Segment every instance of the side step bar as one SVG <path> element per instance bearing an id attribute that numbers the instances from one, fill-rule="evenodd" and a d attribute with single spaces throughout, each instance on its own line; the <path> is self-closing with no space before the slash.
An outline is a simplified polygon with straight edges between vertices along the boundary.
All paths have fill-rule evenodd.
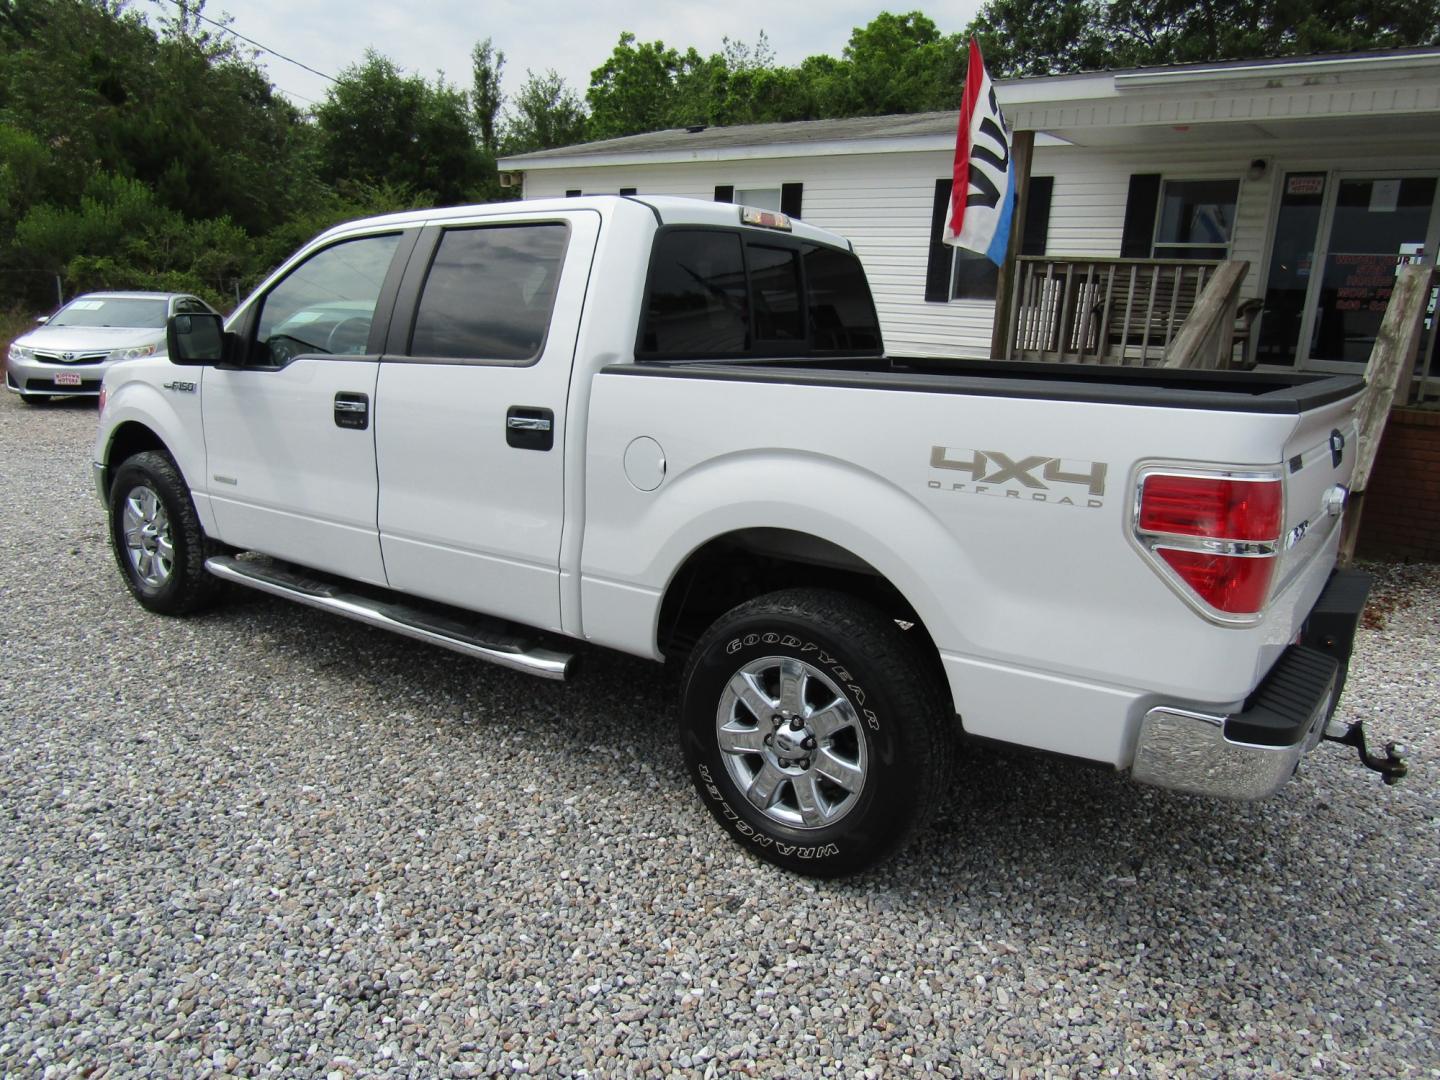
<path id="1" fill-rule="evenodd" d="M 205 569 L 220 579 L 332 613 L 469 656 L 548 679 L 562 680 L 568 677 L 575 655 L 545 647 L 504 623 L 479 617 L 465 622 L 424 608 L 393 601 L 377 600 L 272 563 L 241 560 L 231 556 L 215 556 L 206 560 Z"/>

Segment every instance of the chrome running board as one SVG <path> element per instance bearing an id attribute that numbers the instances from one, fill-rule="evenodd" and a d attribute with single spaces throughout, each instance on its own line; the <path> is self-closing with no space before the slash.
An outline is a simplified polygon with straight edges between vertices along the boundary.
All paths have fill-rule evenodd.
<path id="1" fill-rule="evenodd" d="M 314 578 L 282 565 L 261 561 L 242 560 L 231 556 L 215 556 L 206 560 L 205 570 L 221 579 L 473 657 L 547 679 L 562 680 L 568 676 L 575 655 L 545 647 L 534 637 L 509 624 L 479 616 L 462 620 L 429 609 L 397 601 L 379 600 L 346 590 L 342 585 Z"/>

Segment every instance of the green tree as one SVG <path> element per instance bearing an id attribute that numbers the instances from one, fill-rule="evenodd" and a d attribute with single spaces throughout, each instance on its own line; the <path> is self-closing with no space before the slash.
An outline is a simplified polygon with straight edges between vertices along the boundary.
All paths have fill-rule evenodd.
<path id="1" fill-rule="evenodd" d="M 488 163 L 472 135 L 466 95 L 440 80 L 433 86 L 420 76 L 404 74 L 390 59 L 368 49 L 362 62 L 345 69 L 314 112 L 321 135 L 321 176 L 332 183 L 397 184 L 438 205 L 451 205 L 475 199 L 493 178 L 493 164 Z"/>
<path id="2" fill-rule="evenodd" d="M 472 51 L 473 79 L 470 104 L 474 125 L 484 151 L 492 157 L 496 154 L 500 114 L 504 99 L 501 81 L 506 55 L 493 47 L 491 39 L 487 37 L 475 45 Z"/>
<path id="3" fill-rule="evenodd" d="M 1210 0 L 989 0 L 970 27 L 980 39 L 992 72 L 1009 76 L 1057 74 L 1078 71 L 1353 51 L 1440 44 L 1440 0 L 1244 0 L 1225 4 Z"/>
<path id="4" fill-rule="evenodd" d="M 256 274 L 254 247 L 245 231 L 225 217 L 190 223 L 174 210 L 161 204 L 149 187 L 134 179 L 103 173 L 89 179 L 75 208 L 60 208 L 48 203 L 31 208 L 16 225 L 16 242 L 35 266 L 62 274 L 68 293 L 104 288 L 139 288 L 196 291 L 218 306 L 241 281 L 248 283 Z"/>
<path id="5" fill-rule="evenodd" d="M 988 69 L 997 76 L 1043 76 L 1103 68 L 1107 62 L 1105 26 L 1106 11 L 1102 0 L 991 0 L 981 10 L 969 30 L 980 42 Z"/>
<path id="6" fill-rule="evenodd" d="M 309 129 L 292 105 L 277 96 L 252 62 L 215 38 L 182 30 L 196 23 L 197 5 L 162 37 L 131 12 L 100 0 L 8 0 L 0 8 L 0 122 L 30 133 L 49 149 L 49 161 L 35 192 L 62 205 L 76 200 L 75 178 L 107 170 L 153 185 L 162 202 L 195 217 L 228 215 L 249 228 L 260 229 L 290 210 L 295 192 L 304 189 L 308 166 Z"/>
<path id="7" fill-rule="evenodd" d="M 660 42 L 638 43 L 634 33 L 625 31 L 606 62 L 593 71 L 586 96 L 590 109 L 589 133 L 593 139 L 605 139 L 642 132 L 660 130 L 670 126 L 676 109 L 676 77 L 683 70 L 684 60 L 681 54 Z"/>
<path id="8" fill-rule="evenodd" d="M 918 112 L 954 108 L 963 91 L 966 62 L 966 39 L 959 35 L 943 36 L 934 22 L 917 10 L 900 16 L 883 11 L 864 27 L 854 30 L 843 52 L 846 67 L 843 81 L 833 88 L 830 100 L 823 103 L 828 115 L 850 116 Z"/>
<path id="9" fill-rule="evenodd" d="M 571 145 L 586 140 L 587 118 L 581 99 L 553 69 L 539 76 L 527 71 L 527 78 L 505 118 L 504 148 L 507 155 Z"/>

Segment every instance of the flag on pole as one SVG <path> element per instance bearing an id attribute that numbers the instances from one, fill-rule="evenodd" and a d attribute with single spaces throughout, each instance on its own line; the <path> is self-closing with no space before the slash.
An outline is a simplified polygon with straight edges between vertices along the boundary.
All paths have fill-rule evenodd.
<path id="1" fill-rule="evenodd" d="M 997 265 L 1003 265 L 1010 234 L 1016 194 L 1016 178 L 1010 136 L 976 39 L 971 38 L 965 91 L 958 124 L 951 201 L 944 234 L 945 243 L 982 253 Z"/>

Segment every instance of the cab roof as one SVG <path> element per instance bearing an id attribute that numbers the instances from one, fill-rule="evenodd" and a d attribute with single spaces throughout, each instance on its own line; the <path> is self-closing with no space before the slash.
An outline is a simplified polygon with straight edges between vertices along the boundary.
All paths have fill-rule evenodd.
<path id="1" fill-rule="evenodd" d="M 592 195 L 504 202 L 408 211 L 342 223 L 322 234 L 323 239 L 384 227 L 408 227 L 435 223 L 458 224 L 580 210 L 594 210 L 609 218 L 639 212 L 649 214 L 661 225 L 697 225 L 754 229 L 757 233 L 787 235 L 853 251 L 849 241 L 840 235 L 808 224 L 797 218 L 789 218 L 790 230 L 782 230 L 747 224 L 740 219 L 744 207 L 736 204 L 673 196 L 648 196 Z"/>

